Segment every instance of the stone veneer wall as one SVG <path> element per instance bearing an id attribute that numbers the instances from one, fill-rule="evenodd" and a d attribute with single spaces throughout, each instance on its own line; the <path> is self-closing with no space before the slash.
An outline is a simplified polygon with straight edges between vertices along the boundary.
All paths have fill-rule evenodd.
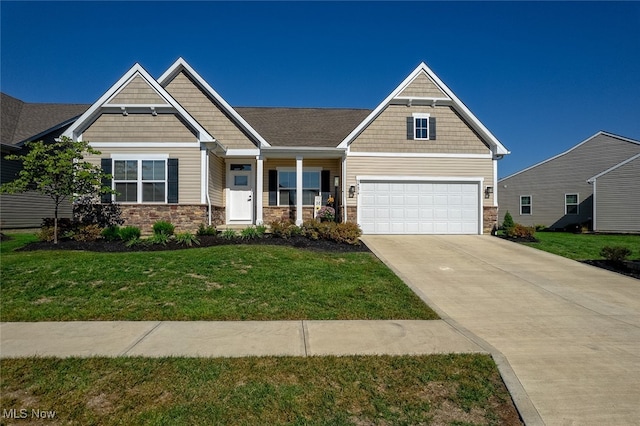
<path id="1" fill-rule="evenodd" d="M 498 226 L 497 221 L 498 223 L 498 207 L 489 207 L 485 206 L 483 209 L 483 234 L 491 234 L 494 228 Z"/>
<path id="2" fill-rule="evenodd" d="M 347 221 L 351 223 L 357 223 L 357 207 L 355 206 L 348 206 L 346 207 L 347 211 Z"/>
<path id="3" fill-rule="evenodd" d="M 263 221 L 266 225 L 276 220 L 290 220 L 295 221 L 296 217 L 296 210 L 295 206 L 263 206 Z M 314 207 L 303 207 L 303 220 L 309 220 L 313 219 L 313 215 Z"/>
<path id="4" fill-rule="evenodd" d="M 121 204 L 122 216 L 125 222 L 122 226 L 139 226 L 143 234 L 149 234 L 153 232 L 152 228 L 154 223 L 161 220 L 171 222 L 175 227 L 177 232 L 196 232 L 200 224 L 208 222 L 207 205 L 191 205 L 145 204 L 133 205 Z M 214 225 L 221 224 L 217 222 L 221 219 L 224 224 L 224 208 L 212 207 L 212 221 Z"/>

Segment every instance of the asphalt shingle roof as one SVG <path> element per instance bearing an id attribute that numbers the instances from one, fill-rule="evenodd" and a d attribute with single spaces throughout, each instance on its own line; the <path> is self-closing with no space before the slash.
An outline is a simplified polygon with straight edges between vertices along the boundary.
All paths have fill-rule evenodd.
<path id="1" fill-rule="evenodd" d="M 370 114 L 371 110 L 361 109 L 315 108 L 249 107 L 236 107 L 235 109 L 247 122 L 273 146 L 302 147 L 335 147 L 356 127 Z"/>
<path id="2" fill-rule="evenodd" d="M 63 104 L 41 103 L 27 103 L 1 92 L 0 105 L 0 143 L 5 144 L 14 145 L 27 140 L 32 137 L 40 134 L 82 114 L 88 109 L 90 105 L 84 104 Z"/>

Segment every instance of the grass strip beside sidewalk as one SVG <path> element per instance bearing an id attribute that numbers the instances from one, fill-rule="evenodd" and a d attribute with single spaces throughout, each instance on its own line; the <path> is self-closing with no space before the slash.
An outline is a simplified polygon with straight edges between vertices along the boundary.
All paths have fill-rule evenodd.
<path id="1" fill-rule="evenodd" d="M 495 365 L 489 355 L 380 356 L 379 357 L 243 358 L 212 359 L 170 358 L 153 359 L 127 358 L 54 359 L 50 358 L 1 359 L 2 377 L 0 405 L 5 410 L 24 408 L 30 416 L 32 408 L 54 412 L 58 423 L 91 424 L 271 424 L 312 424 L 316 425 L 379 424 L 520 424 L 517 413 Z"/>

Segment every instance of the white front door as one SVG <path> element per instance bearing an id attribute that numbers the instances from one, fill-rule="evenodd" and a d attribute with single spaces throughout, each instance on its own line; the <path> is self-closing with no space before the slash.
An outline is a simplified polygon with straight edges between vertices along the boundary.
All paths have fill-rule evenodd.
<path id="1" fill-rule="evenodd" d="M 232 163 L 228 165 L 228 174 L 229 198 L 227 203 L 228 207 L 228 222 L 245 223 L 253 223 L 254 200 L 253 168 L 251 164 Z"/>

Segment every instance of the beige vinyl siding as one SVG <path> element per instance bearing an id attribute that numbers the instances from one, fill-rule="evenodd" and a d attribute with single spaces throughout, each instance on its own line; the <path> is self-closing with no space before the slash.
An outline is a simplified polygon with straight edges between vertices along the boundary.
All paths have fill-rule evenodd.
<path id="1" fill-rule="evenodd" d="M 357 157 L 347 156 L 347 174 L 346 187 L 353 185 L 357 187 L 356 177 L 365 175 L 384 176 L 419 176 L 439 178 L 446 177 L 479 177 L 484 178 L 483 186 L 493 186 L 493 168 L 491 159 L 467 159 L 445 158 L 413 158 L 381 157 Z M 347 206 L 357 206 L 357 193 L 355 198 L 347 198 Z M 493 195 L 489 198 L 483 198 L 484 206 L 493 206 Z"/>
<path id="2" fill-rule="evenodd" d="M 596 179 L 596 230 L 603 232 L 640 232 L 640 157 Z"/>
<path id="3" fill-rule="evenodd" d="M 114 97 L 110 100 L 108 104 L 167 104 L 166 100 L 161 97 L 141 76 L 137 75 Z"/>
<path id="4" fill-rule="evenodd" d="M 490 154 L 490 149 L 482 140 L 451 107 L 445 106 L 430 107 L 426 106 L 418 106 L 390 105 L 351 143 L 350 148 L 353 152 L 441 153 Z M 407 135 L 407 117 L 412 117 L 412 113 L 427 113 L 436 118 L 436 140 L 408 140 Z"/>
<path id="5" fill-rule="evenodd" d="M 404 97 L 436 97 L 440 98 L 444 97 L 449 98 L 444 92 L 440 90 L 436 84 L 425 74 L 421 73 L 397 96 Z"/>
<path id="6" fill-rule="evenodd" d="M 499 222 L 501 223 L 507 210 L 511 213 L 515 222 L 528 226 L 539 225 L 555 228 L 563 228 L 571 224 L 587 222 L 592 219 L 593 210 L 592 199 L 592 185 L 586 183 L 588 179 L 640 152 L 640 145 L 602 134 L 588 141 L 563 155 L 505 179 L 501 179 L 498 184 L 500 211 Z M 565 194 L 575 194 L 579 194 L 579 215 L 565 215 Z M 521 195 L 530 195 L 532 199 L 532 213 L 528 215 L 520 215 L 519 204 Z"/>
<path id="7" fill-rule="evenodd" d="M 286 167 L 292 168 L 296 167 L 296 159 L 266 159 L 263 164 L 264 177 L 263 178 L 263 202 L 266 207 L 268 205 L 269 197 L 269 175 L 268 171 Z M 331 184 L 332 185 L 334 176 L 339 176 L 341 172 L 340 161 L 339 159 L 303 159 L 303 168 L 319 168 L 323 170 L 330 170 Z M 331 185 L 330 193 L 333 194 L 334 189 Z"/>
<path id="8" fill-rule="evenodd" d="M 197 142 L 197 137 L 183 120 L 177 114 L 159 114 L 155 117 L 150 113 L 146 114 L 130 113 L 127 117 L 120 114 L 103 114 L 83 132 L 83 140 L 94 142 Z"/>
<path id="9" fill-rule="evenodd" d="M 224 197 L 226 184 L 225 180 L 225 176 L 226 165 L 224 159 L 211 153 L 209 155 L 209 171 L 208 182 L 209 188 L 209 195 L 211 203 L 214 206 L 225 207 L 225 201 Z"/>
<path id="10" fill-rule="evenodd" d="M 111 154 L 116 154 L 123 155 L 130 154 L 138 156 L 142 154 L 166 154 L 170 158 L 178 158 L 178 198 L 179 204 L 201 204 L 201 182 L 200 178 L 201 156 L 199 148 L 190 148 L 186 149 L 170 148 L 165 150 L 160 148 L 100 148 L 101 155 L 88 157 L 89 161 L 100 166 L 100 158 L 111 158 Z"/>
<path id="11" fill-rule="evenodd" d="M 220 143 L 227 148 L 240 149 L 249 149 L 257 147 L 246 134 L 226 115 L 222 111 L 217 104 L 202 91 L 198 85 L 194 82 L 182 71 L 166 86 L 166 90 L 186 109 L 188 113 L 192 116 Z"/>
<path id="12" fill-rule="evenodd" d="M 40 228 L 44 217 L 54 217 L 55 204 L 50 197 L 33 192 L 29 192 L 18 194 L 0 194 L 0 229 L 6 229 L 29 228 Z M 59 207 L 59 218 L 72 218 L 72 212 L 71 201 L 64 201 Z"/>

